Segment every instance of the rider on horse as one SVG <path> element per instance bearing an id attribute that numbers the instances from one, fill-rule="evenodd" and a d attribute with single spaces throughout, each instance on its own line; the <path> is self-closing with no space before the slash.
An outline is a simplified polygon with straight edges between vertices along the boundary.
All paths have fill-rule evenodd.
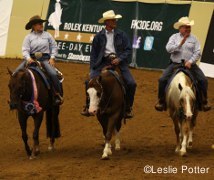
<path id="1" fill-rule="evenodd" d="M 179 67 L 182 62 L 183 59 L 184 61 L 184 66 L 189 70 L 190 74 L 194 77 L 197 82 L 199 86 L 200 96 L 201 102 L 201 108 L 203 111 L 207 111 L 211 109 L 211 108 L 208 104 L 207 96 L 208 82 L 204 74 L 201 70 L 196 63 L 196 62 L 200 57 L 201 56 L 200 51 L 200 46 L 199 42 L 195 36 L 191 34 L 191 26 L 194 25 L 194 20 L 190 21 L 188 17 L 183 17 L 179 19 L 179 21 L 174 24 L 174 28 L 179 30 L 179 33 L 174 34 L 170 37 L 168 42 L 166 46 L 166 50 L 171 54 L 169 66 L 166 68 L 162 76 L 159 80 L 159 84 L 158 95 L 159 100 L 157 104 L 155 105 L 155 109 L 159 111 L 162 111 L 166 109 L 165 98 L 165 89 L 167 85 L 168 81 L 173 74 L 176 67 Z"/>
<path id="2" fill-rule="evenodd" d="M 25 28 L 27 30 L 31 29 L 31 32 L 25 37 L 22 48 L 22 52 L 25 60 L 18 66 L 14 72 L 15 73 L 19 70 L 24 68 L 27 64 L 28 65 L 35 61 L 33 60 L 38 60 L 42 65 L 45 69 L 50 78 L 51 81 L 53 85 L 54 97 L 54 103 L 55 105 L 59 105 L 63 103 L 63 99 L 62 96 L 63 94 L 59 79 L 58 78 L 57 73 L 54 67 L 55 61 L 55 55 L 56 57 L 58 51 L 56 42 L 52 36 L 47 32 L 43 30 L 43 23 L 47 21 L 48 20 L 44 20 L 39 16 L 37 15 L 32 17 L 26 25 Z M 40 54 L 41 57 L 36 57 L 36 54 Z"/>
<path id="3" fill-rule="evenodd" d="M 127 99 L 127 105 L 125 117 L 129 118 L 133 117 L 132 109 L 136 87 L 136 83 L 130 72 L 128 68 L 128 58 L 131 53 L 131 48 L 129 40 L 126 34 L 122 31 L 116 28 L 117 24 L 116 25 L 117 19 L 122 18 L 121 14 L 115 15 L 114 10 L 110 10 L 104 13 L 103 14 L 103 18 L 99 19 L 98 23 L 105 23 L 106 27 L 103 29 L 94 37 L 92 45 L 92 50 L 90 60 L 90 79 L 91 79 L 99 75 L 104 67 L 110 64 L 114 65 L 119 66 L 123 79 L 125 83 Z M 81 113 L 82 115 L 89 116 L 88 107 L 89 105 L 86 99 L 86 105 Z M 116 54 L 116 58 L 114 58 L 109 64 L 109 55 L 113 53 Z"/>

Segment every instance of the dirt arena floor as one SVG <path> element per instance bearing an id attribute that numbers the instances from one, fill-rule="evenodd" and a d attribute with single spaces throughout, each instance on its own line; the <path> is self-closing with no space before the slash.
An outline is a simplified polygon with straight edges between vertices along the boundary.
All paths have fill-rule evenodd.
<path id="1" fill-rule="evenodd" d="M 16 114 L 15 112 L 10 112 L 7 102 L 9 97 L 8 86 L 9 75 L 6 68 L 9 67 L 12 71 L 22 61 L 16 60 L 1 59 L 0 62 L 0 167 L 0 179 L 109 179 L 113 180 L 155 179 L 213 179 L 214 175 L 214 150 L 210 148 L 214 141 L 214 110 L 205 113 L 200 111 L 194 134 L 193 145 L 193 149 L 188 151 L 188 157 L 181 157 L 174 153 L 175 143 L 175 135 L 173 127 L 173 123 L 166 112 L 161 113 L 154 110 L 154 105 L 156 101 L 157 87 L 157 83 L 161 73 L 156 71 L 138 70 L 132 69 L 131 71 L 136 80 L 138 85 L 136 93 L 134 108 L 135 117 L 127 122 L 121 129 L 121 151 L 117 152 L 113 151 L 111 159 L 106 161 L 100 160 L 103 148 L 102 146 L 103 140 L 100 126 L 94 116 L 89 118 L 79 115 L 84 102 L 84 87 L 83 83 L 85 75 L 89 68 L 88 64 L 57 63 L 57 66 L 63 71 L 65 78 L 64 85 L 65 101 L 61 108 L 60 118 L 62 137 L 56 141 L 56 150 L 50 153 L 47 149 L 49 141 L 46 137 L 45 124 L 44 120 L 40 132 L 41 153 L 36 160 L 29 160 L 25 153 L 23 143 L 21 139 L 21 133 Z M 214 79 L 209 79 L 209 99 L 212 106 L 214 106 Z M 32 134 L 33 122 L 31 117 L 28 122 L 28 132 L 30 145 L 32 143 Z M 149 169 L 149 165 L 153 169 L 153 173 L 145 173 Z"/>

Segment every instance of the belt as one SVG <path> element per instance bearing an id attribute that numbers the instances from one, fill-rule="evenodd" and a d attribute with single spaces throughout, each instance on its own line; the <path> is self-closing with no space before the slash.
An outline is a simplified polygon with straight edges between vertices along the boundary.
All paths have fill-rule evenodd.
<path id="1" fill-rule="evenodd" d="M 39 58 L 50 58 L 50 54 L 46 53 L 37 53 L 39 54 L 34 53 L 29 55 L 32 57 L 30 58 L 36 59 L 34 58 L 42 60 Z"/>
<path id="2" fill-rule="evenodd" d="M 183 59 L 181 59 L 181 62 L 177 63 L 179 62 L 173 62 L 170 58 L 170 60 L 172 64 L 175 64 L 180 65 L 178 64 L 183 64 L 185 60 Z"/>
<path id="3" fill-rule="evenodd" d="M 44 56 L 51 55 L 48 53 L 41 53 L 43 57 Z M 35 53 L 31 54 L 29 55 L 31 56 L 35 56 Z"/>

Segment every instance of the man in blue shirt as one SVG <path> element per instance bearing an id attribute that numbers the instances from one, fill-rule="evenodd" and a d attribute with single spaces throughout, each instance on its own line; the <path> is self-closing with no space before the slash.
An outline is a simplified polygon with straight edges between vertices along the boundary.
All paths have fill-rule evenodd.
<path id="1" fill-rule="evenodd" d="M 184 66 L 189 70 L 192 75 L 198 82 L 202 96 L 202 110 L 207 111 L 211 109 L 212 108 L 208 105 L 207 96 L 208 82 L 204 74 L 201 70 L 196 63 L 197 61 L 201 56 L 200 50 L 200 46 L 199 42 L 195 36 L 191 34 L 191 26 L 194 25 L 194 20 L 190 21 L 188 17 L 183 17 L 179 19 L 179 21 L 174 24 L 174 28 L 179 30 L 179 32 L 175 34 L 174 34 L 170 37 L 166 47 L 167 52 L 171 54 L 170 59 L 171 61 L 169 66 L 164 71 L 162 76 L 159 80 L 159 84 L 158 95 L 159 100 L 157 104 L 155 105 L 155 109 L 159 111 L 162 111 L 166 109 L 165 104 L 165 89 L 169 79 L 172 75 L 174 72 L 174 70 L 177 65 L 182 63 L 182 60 L 184 60 Z"/>
<path id="2" fill-rule="evenodd" d="M 105 23 L 106 27 L 96 34 L 93 40 L 92 45 L 92 50 L 90 58 L 90 79 L 91 79 L 99 75 L 104 67 L 107 65 L 109 65 L 108 56 L 113 53 L 117 56 L 111 63 L 114 65 L 118 65 L 120 69 L 126 85 L 126 91 L 128 98 L 129 107 L 126 111 L 126 117 L 129 118 L 133 117 L 132 109 L 136 87 L 136 83 L 129 70 L 128 65 L 128 58 L 131 54 L 132 49 L 131 48 L 130 42 L 126 34 L 122 31 L 116 28 L 117 26 L 117 19 L 122 18 L 121 14 L 116 16 L 113 10 L 110 10 L 104 13 L 103 12 L 103 17 L 97 22 L 101 23 Z M 88 116 L 88 106 L 87 104 L 82 113 L 80 114 Z"/>

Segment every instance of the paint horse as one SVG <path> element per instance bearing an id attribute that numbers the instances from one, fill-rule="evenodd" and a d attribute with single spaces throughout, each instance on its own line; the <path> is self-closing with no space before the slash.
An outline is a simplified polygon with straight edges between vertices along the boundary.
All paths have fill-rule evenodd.
<path id="1" fill-rule="evenodd" d="M 87 93 L 88 93 L 90 100 L 89 109 L 89 113 L 97 116 L 98 120 L 101 125 L 103 130 L 103 134 L 105 138 L 105 145 L 101 159 L 109 159 L 109 157 L 112 153 L 111 149 L 111 145 L 110 143 L 113 133 L 115 133 L 115 150 L 120 150 L 120 144 L 119 133 L 121 126 L 121 122 L 124 117 L 125 107 L 125 92 L 123 86 L 118 78 L 118 76 L 115 71 L 107 70 L 103 70 L 99 76 L 94 78 L 89 81 Z"/>
<path id="2" fill-rule="evenodd" d="M 193 84 L 193 82 L 189 76 L 185 73 L 185 71 L 180 70 L 179 72 L 179 69 L 177 73 L 174 77 L 168 87 L 166 93 L 166 101 L 170 116 L 174 122 L 174 126 L 177 140 L 177 145 L 175 151 L 175 152 L 180 154 L 181 156 L 185 156 L 187 153 L 187 148 L 192 148 L 193 136 L 193 129 L 195 125 L 198 112 L 196 97 L 196 88 Z"/>

